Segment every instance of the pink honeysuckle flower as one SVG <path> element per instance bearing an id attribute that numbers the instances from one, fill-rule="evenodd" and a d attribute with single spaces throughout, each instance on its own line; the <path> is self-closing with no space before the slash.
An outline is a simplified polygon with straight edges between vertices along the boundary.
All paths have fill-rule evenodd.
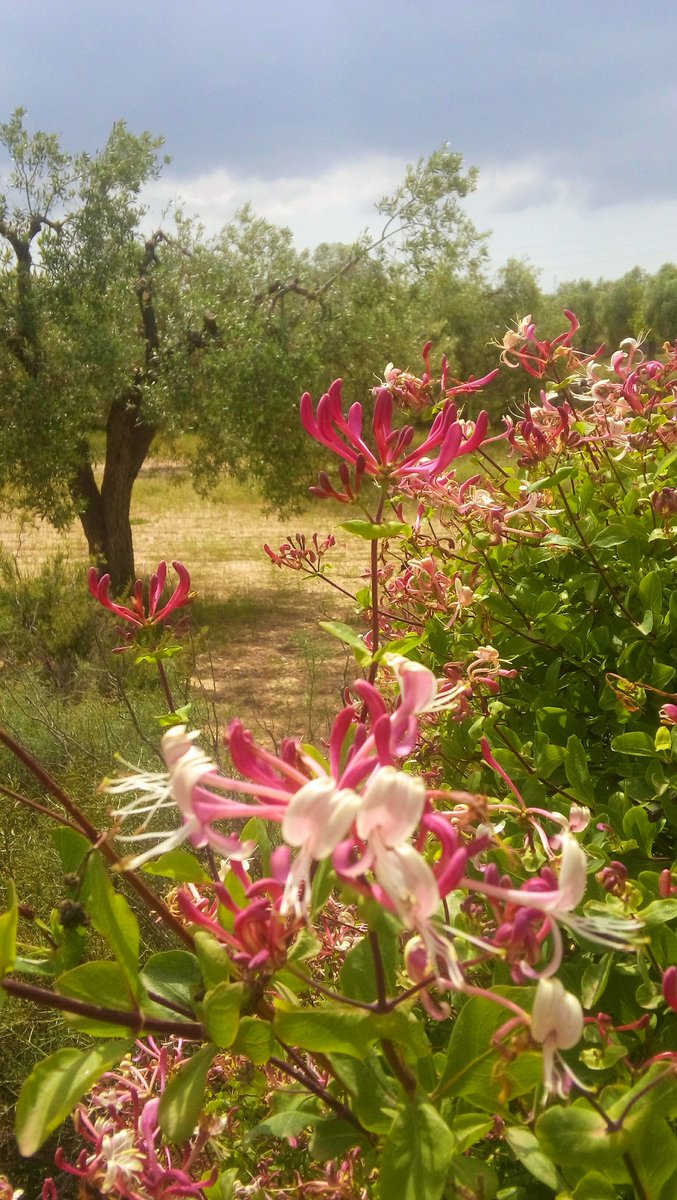
<path id="1" fill-rule="evenodd" d="M 586 356 L 572 349 L 573 337 L 581 326 L 572 310 L 563 310 L 570 328 L 551 340 L 539 339 L 536 333 L 536 327 L 530 316 L 523 319 L 517 326 L 516 330 L 508 330 L 502 342 L 501 361 L 512 370 L 521 367 L 534 378 L 542 378 L 558 359 L 564 362 L 565 370 L 578 369 L 598 356 L 603 351 L 603 346 L 599 347 L 594 355 Z"/>
<path id="2" fill-rule="evenodd" d="M 54 1159 L 61 1170 L 80 1179 L 103 1195 L 112 1195 L 122 1200 L 172 1200 L 179 1197 L 204 1197 L 204 1189 L 216 1182 L 217 1168 L 206 1173 L 198 1172 L 198 1179 L 190 1168 L 191 1151 L 184 1153 L 182 1166 L 174 1166 L 168 1149 L 159 1149 L 160 1130 L 157 1118 L 159 1099 L 154 1097 L 141 1104 L 136 1097 L 136 1112 L 109 1112 L 91 1119 L 83 1105 L 77 1112 L 75 1118 L 76 1129 L 92 1149 L 81 1152 L 75 1164 L 69 1163 L 59 1147 Z M 49 1189 L 43 1196 L 46 1200 L 50 1195 Z"/>
<path id="3" fill-rule="evenodd" d="M 662 986 L 662 990 L 664 998 L 667 1004 L 677 1013 L 677 966 L 669 966 L 663 974 Z"/>
<path id="4" fill-rule="evenodd" d="M 659 711 L 660 720 L 665 724 L 669 726 L 677 726 L 677 705 L 670 703 L 663 705 Z"/>
<path id="5" fill-rule="evenodd" d="M 322 561 L 327 552 L 335 545 L 335 539 L 330 533 L 322 540 L 316 532 L 309 541 L 302 533 L 289 536 L 287 541 L 281 544 L 278 551 L 273 551 L 268 544 L 263 545 L 264 551 L 275 565 L 314 575 L 320 574 L 322 569 Z"/>
<path id="6" fill-rule="evenodd" d="M 587 882 L 587 859 L 584 851 L 571 834 L 564 833 L 560 836 L 561 854 L 559 878 L 555 879 L 551 870 L 547 868 L 519 888 L 464 877 L 463 887 L 522 910 L 544 914 L 547 920 L 540 933 L 540 941 L 550 932 L 554 943 L 554 951 L 550 962 L 541 970 L 540 975 L 545 978 L 555 973 L 561 963 L 563 952 L 562 938 L 559 926 L 564 926 L 588 940 L 615 950 L 632 950 L 642 927 L 642 922 L 637 919 L 627 919 L 604 915 L 592 917 L 575 916 L 572 911 L 580 904 L 585 894 Z M 538 977 L 528 962 L 522 962 L 521 967 L 526 977 Z"/>
<path id="7" fill-rule="evenodd" d="M 677 514 L 677 488 L 665 486 L 660 491 L 656 491 L 652 494 L 651 501 L 652 507 L 657 514 L 663 519 L 667 521 Z"/>
<path id="8" fill-rule="evenodd" d="M 107 609 L 137 629 L 159 625 L 177 610 L 190 604 L 195 598 L 195 593 L 191 591 L 189 574 L 185 566 L 179 561 L 173 561 L 172 565 L 178 576 L 178 583 L 174 591 L 164 605 L 158 607 L 165 586 L 167 574 L 167 563 L 162 561 L 149 581 L 147 604 L 144 598 L 144 582 L 138 579 L 134 586 L 129 606 L 110 600 L 110 574 L 105 574 L 100 577 L 96 567 L 91 567 L 88 572 L 88 587 L 91 594 Z"/>
<path id="9" fill-rule="evenodd" d="M 436 689 L 436 679 L 426 667 L 401 660 L 401 702 L 391 715 L 377 690 L 364 680 L 355 682 L 354 689 L 371 717 L 372 732 L 358 722 L 354 705 L 349 705 L 337 716 L 331 733 L 329 771 L 294 743 L 286 742 L 279 757 L 256 745 L 237 720 L 229 726 L 228 741 L 233 763 L 245 780 L 224 775 L 202 750 L 193 744 L 198 734 L 176 725 L 162 738 L 162 750 L 168 770 L 166 774 L 137 772 L 121 779 L 103 781 L 102 790 L 114 796 L 137 791 L 141 795 L 113 813 L 118 825 L 134 820 L 136 828 L 128 834 L 117 834 L 118 840 L 132 842 L 148 841 L 154 845 L 124 862 L 132 870 L 158 855 L 187 841 L 197 847 L 208 845 L 226 857 L 243 860 L 251 853 L 252 844 L 241 844 L 236 836 L 214 829 L 214 822 L 246 819 L 255 816 L 280 823 L 287 843 L 301 850 L 299 864 L 291 870 L 300 887 L 311 862 L 330 855 L 352 825 L 356 809 L 355 789 L 381 765 L 392 765 L 393 758 L 410 752 L 417 739 L 416 715 Z M 148 828 L 158 812 L 177 806 L 183 820 L 179 828 L 159 833 Z M 355 735 L 349 748 L 345 742 L 349 731 L 356 724 Z M 231 795 L 245 793 L 246 803 Z"/>
<path id="10" fill-rule="evenodd" d="M 278 847 L 271 856 L 272 876 L 252 882 L 240 861 L 231 863 L 231 871 L 244 889 L 244 904 L 238 903 L 225 883 L 216 882 L 210 886 L 215 896 L 201 894 L 200 890 L 190 885 L 182 886 L 177 893 L 177 903 L 181 912 L 189 921 L 210 931 L 215 938 L 226 946 L 233 961 L 247 976 L 268 975 L 284 964 L 289 950 L 302 926 L 302 922 L 293 916 L 282 914 L 282 903 L 286 882 L 289 875 L 290 853 L 287 847 Z M 219 922 L 219 905 L 230 911 L 234 918 L 231 930 Z"/>
<path id="11" fill-rule="evenodd" d="M 436 872 L 410 840 L 422 823 L 426 801 L 426 790 L 422 779 L 389 766 L 382 766 L 372 775 L 367 784 L 355 820 L 355 830 L 359 844 L 359 857 L 354 856 L 355 847 L 346 842 L 334 854 L 334 865 L 340 877 L 349 882 L 359 880 L 363 891 L 367 873 L 371 873 L 375 881 L 367 890 L 399 917 L 405 927 L 416 931 L 420 937 L 432 970 L 439 981 L 458 988 L 464 982 L 451 945 L 433 920 L 442 900 Z M 444 832 L 430 824 L 429 829 L 440 839 L 442 858 L 438 871 L 447 883 L 444 866 L 450 847 Z M 461 876 L 469 854 L 473 852 L 470 847 L 456 876 Z M 452 852 L 458 845 L 452 832 Z"/>
<path id="12" fill-rule="evenodd" d="M 541 978 L 538 983 L 531 1019 L 531 1037 L 543 1046 L 544 1081 L 546 1094 L 564 1095 L 572 1077 L 566 1065 L 561 1058 L 559 1051 L 573 1048 L 581 1039 L 584 1025 L 583 1010 L 577 997 L 565 990 L 560 980 Z"/>
<path id="13" fill-rule="evenodd" d="M 119 823 L 126 820 L 143 821 L 124 841 L 152 840 L 152 848 L 134 857 L 125 865 L 134 867 L 187 839 L 197 846 L 208 844 L 233 861 L 233 871 L 254 848 L 214 828 L 214 822 L 240 820 L 254 816 L 279 823 L 286 844 L 299 852 L 289 866 L 278 910 L 281 917 L 307 918 L 313 864 L 331 858 L 339 876 L 374 895 L 424 938 L 432 961 L 439 963 L 449 951 L 431 920 L 440 903 L 439 879 L 446 892 L 458 884 L 470 856 L 483 847 L 476 838 L 462 853 L 454 831 L 425 814 L 426 790 L 423 781 L 396 768 L 395 761 L 410 753 L 418 737 L 418 717 L 437 703 L 437 679 L 424 665 L 399 658 L 393 662 L 400 685 L 400 702 L 391 713 L 377 690 L 364 679 L 352 686 L 369 724 L 358 719 L 356 707 L 348 704 L 333 723 L 326 766 L 296 743 L 286 743 L 279 757 L 257 746 L 237 721 L 232 722 L 228 734 L 231 758 L 245 779 L 225 776 L 193 742 L 194 736 L 181 727 L 172 728 L 162 740 L 168 775 L 138 775 L 105 785 L 113 795 L 138 790 L 142 795 L 115 814 Z M 184 821 L 179 829 L 163 834 L 146 830 L 155 813 L 175 803 Z M 443 853 L 433 869 L 411 841 L 418 827 L 420 840 L 429 832 L 439 841 Z M 191 910 L 191 919 L 205 923 Z"/>
<path id="14" fill-rule="evenodd" d="M 420 446 L 410 450 L 415 434 L 413 425 L 393 430 L 393 395 L 385 388 L 379 388 L 375 403 L 372 424 L 374 450 L 363 439 L 363 410 L 359 403 L 354 403 L 346 417 L 342 410 L 342 383 L 340 379 L 333 382 L 314 410 L 311 396 L 307 392 L 302 396 L 300 409 L 302 424 L 311 437 L 340 457 L 361 475 L 365 473 L 381 480 L 402 480 L 413 476 L 428 478 L 446 471 L 454 460 L 477 449 L 485 439 L 489 418 L 485 410 L 481 411 L 474 424 L 459 420 L 455 405 L 448 399 L 433 421 L 428 436 Z M 496 371 L 473 383 L 469 390 L 476 390 L 496 377 Z M 326 490 L 320 487 L 317 494 L 324 495 Z"/>
<path id="15" fill-rule="evenodd" d="M 288 845 L 300 849 L 289 873 L 281 905 L 281 913 L 294 912 L 298 918 L 306 913 L 310 891 L 310 870 L 313 863 L 330 857 L 348 833 L 361 802 L 358 794 L 350 788 L 339 788 L 331 777 L 313 779 L 296 792 L 289 802 L 282 821 L 282 835 Z"/>

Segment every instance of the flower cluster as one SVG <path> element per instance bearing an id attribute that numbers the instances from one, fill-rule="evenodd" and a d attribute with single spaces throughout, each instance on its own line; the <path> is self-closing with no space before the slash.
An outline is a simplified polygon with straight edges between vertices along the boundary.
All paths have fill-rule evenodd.
<path id="1" fill-rule="evenodd" d="M 455 460 L 476 450 L 485 441 L 489 420 L 486 411 L 481 411 L 474 423 L 460 419 L 454 403 L 447 396 L 434 419 L 427 435 L 419 445 L 415 445 L 415 428 L 409 424 L 398 428 L 393 426 L 394 397 L 386 386 L 377 390 L 372 419 L 372 449 L 363 436 L 363 409 L 360 403 L 353 404 L 346 416 L 343 411 L 342 380 L 335 380 L 314 409 L 310 393 L 304 393 L 301 402 L 301 419 L 305 429 L 313 439 L 343 460 L 339 473 L 345 491 L 337 492 L 324 471 L 319 474 L 317 486 L 310 491 L 316 496 L 350 502 L 359 494 L 364 474 L 382 483 L 401 482 L 411 478 L 432 479 L 447 471 Z M 454 392 L 481 390 L 497 375 L 493 370 L 489 375 L 450 390 Z"/>
<path id="2" fill-rule="evenodd" d="M 333 535 L 328 534 L 322 540 L 316 532 L 308 542 L 304 534 L 298 533 L 289 536 L 287 541 L 281 544 L 278 551 L 273 551 L 268 544 L 264 544 L 264 551 L 275 565 L 283 567 L 313 575 L 321 574 L 323 569 L 323 560 L 329 550 L 335 546 L 336 541 Z"/>
<path id="3" fill-rule="evenodd" d="M 102 606 L 125 622 L 118 630 L 124 642 L 118 649 L 123 650 L 136 640 L 142 631 L 165 628 L 176 612 L 192 603 L 196 595 L 191 589 L 190 576 L 185 566 L 179 560 L 171 563 L 178 577 L 178 583 L 168 599 L 161 603 L 167 577 L 167 563 L 162 561 L 150 579 L 147 590 L 140 579 L 135 582 L 129 604 L 123 604 L 110 598 L 110 574 L 100 575 L 96 567 L 90 567 L 88 574 L 88 587 L 91 594 Z M 175 632 L 180 632 L 178 625 L 174 625 Z"/>
<path id="4" fill-rule="evenodd" d="M 216 1129 L 206 1121 L 183 1147 L 176 1149 L 162 1143 L 158 1115 L 160 1098 L 170 1076 L 185 1060 L 183 1042 L 167 1043 L 159 1047 L 151 1038 L 139 1043 L 133 1056 L 124 1059 L 117 1071 L 105 1074 L 90 1094 L 87 1103 L 79 1105 L 73 1117 L 76 1130 L 85 1144 L 75 1163 L 69 1162 L 60 1148 L 54 1158 L 60 1170 L 77 1178 L 83 1191 L 112 1196 L 119 1200 L 173 1200 L 177 1197 L 192 1197 L 202 1200 L 205 1188 L 216 1182 L 218 1172 L 207 1158 L 207 1146 Z M 57 1200 L 58 1193 L 53 1180 L 48 1178 L 43 1187 L 42 1200 Z"/>
<path id="5" fill-rule="evenodd" d="M 541 379 L 553 369 L 559 379 L 577 370 L 595 357 L 585 355 L 573 349 L 573 340 L 581 325 L 573 312 L 564 310 L 570 328 L 550 340 L 537 337 L 536 326 L 529 315 L 523 318 L 513 330 L 508 330 L 503 338 L 501 360 L 510 369 L 523 368 L 532 378 Z M 596 353 L 601 353 L 601 346 Z"/>

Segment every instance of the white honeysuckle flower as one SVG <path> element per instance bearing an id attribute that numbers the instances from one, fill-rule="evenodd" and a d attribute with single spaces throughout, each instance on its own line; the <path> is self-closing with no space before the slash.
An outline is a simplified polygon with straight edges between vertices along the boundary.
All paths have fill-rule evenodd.
<path id="1" fill-rule="evenodd" d="M 424 811 L 426 792 L 423 780 L 418 777 L 390 766 L 380 767 L 368 783 L 356 817 L 356 828 L 358 836 L 366 842 L 376 831 L 385 846 L 393 846 L 403 842 L 412 835 L 418 824 Z"/>
<path id="2" fill-rule="evenodd" d="M 340 789 L 333 778 L 325 777 L 310 781 L 291 797 L 282 821 L 282 835 L 287 844 L 301 850 L 293 863 L 286 882 L 280 910 L 283 915 L 292 911 L 300 920 L 307 915 L 311 888 L 310 871 L 313 861 L 320 861 L 329 857 L 345 837 L 353 823 L 361 798 L 354 790 L 346 788 Z"/>
<path id="3" fill-rule="evenodd" d="M 538 983 L 531 1019 L 531 1037 L 543 1046 L 544 1083 L 547 1094 L 560 1094 L 567 1069 L 558 1052 L 573 1048 L 580 1040 L 583 1034 L 584 1020 L 582 1007 L 576 996 L 566 991 L 560 980 L 555 978 L 541 978 Z"/>
<path id="4" fill-rule="evenodd" d="M 134 1141 L 134 1132 L 130 1130 L 120 1130 L 112 1134 L 104 1134 L 97 1157 L 101 1160 L 100 1165 L 105 1168 L 104 1178 L 96 1183 L 103 1194 L 108 1194 L 120 1184 L 120 1175 L 127 1182 L 138 1182 L 145 1165 L 143 1156 Z"/>
<path id="5" fill-rule="evenodd" d="M 199 786 L 203 780 L 219 774 L 217 766 L 194 742 L 199 735 L 199 731 L 187 731 L 184 726 L 175 726 L 166 732 L 162 739 L 162 750 L 168 769 L 167 773 L 145 772 L 131 768 L 132 774 L 116 780 L 104 780 L 100 790 L 116 796 L 137 792 L 141 795 L 111 813 L 118 827 L 127 821 L 134 821 L 135 827 L 130 833 L 114 833 L 118 842 L 151 842 L 150 849 L 123 860 L 124 869 L 135 870 L 153 858 L 176 848 L 188 841 L 197 848 L 209 844 L 225 857 L 243 859 L 250 853 L 251 845 L 242 845 L 235 836 L 221 834 L 212 829 L 211 822 L 222 815 L 199 796 Z M 178 827 L 168 830 L 148 830 L 156 814 L 166 809 L 177 809 L 182 819 Z M 226 819 L 230 814 L 224 809 L 223 815 Z"/>

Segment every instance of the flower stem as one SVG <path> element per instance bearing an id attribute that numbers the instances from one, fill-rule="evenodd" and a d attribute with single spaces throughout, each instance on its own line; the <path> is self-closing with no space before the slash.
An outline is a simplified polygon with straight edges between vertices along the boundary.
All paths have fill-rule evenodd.
<path id="1" fill-rule="evenodd" d="M 168 707 L 168 711 L 173 713 L 177 711 L 171 687 L 166 670 L 162 661 L 158 659 L 156 663 L 163 691 Z"/>
<path id="2" fill-rule="evenodd" d="M 103 1007 L 74 998 L 63 996 L 46 988 L 39 987 L 13 978 L 4 978 L 0 984 L 8 994 L 75 1015 L 109 1023 L 113 1025 L 122 1025 L 137 1033 L 156 1033 L 203 1041 L 206 1036 L 203 1026 L 197 1021 L 176 1021 L 148 1016 L 137 1009 L 133 1011 Z"/>

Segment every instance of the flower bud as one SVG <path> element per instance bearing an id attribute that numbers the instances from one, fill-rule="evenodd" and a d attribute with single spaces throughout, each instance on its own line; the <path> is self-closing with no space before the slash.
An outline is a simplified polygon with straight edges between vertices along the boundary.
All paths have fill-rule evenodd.
<path id="1" fill-rule="evenodd" d="M 654 492 L 651 499 L 652 506 L 655 512 L 662 518 L 666 520 L 673 515 L 677 513 L 677 488 L 665 487 L 658 491 Z"/>
<path id="2" fill-rule="evenodd" d="M 663 976 L 663 980 L 662 989 L 664 998 L 673 1011 L 677 1012 L 677 966 L 672 965 L 666 970 Z"/>

